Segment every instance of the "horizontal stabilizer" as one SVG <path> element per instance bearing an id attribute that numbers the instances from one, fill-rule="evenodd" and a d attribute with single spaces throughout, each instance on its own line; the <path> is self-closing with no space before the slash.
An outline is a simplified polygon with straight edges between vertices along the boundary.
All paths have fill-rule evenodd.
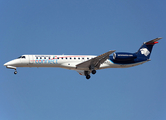
<path id="1" fill-rule="evenodd" d="M 153 45 L 159 42 L 157 41 L 163 38 L 161 37 L 154 39 L 144 43 L 147 45 Z"/>

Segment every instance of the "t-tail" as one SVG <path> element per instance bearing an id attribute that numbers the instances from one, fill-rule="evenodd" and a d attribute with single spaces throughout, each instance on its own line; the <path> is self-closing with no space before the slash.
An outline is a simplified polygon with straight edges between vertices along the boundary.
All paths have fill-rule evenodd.
<path id="1" fill-rule="evenodd" d="M 142 60 L 140 61 L 149 60 L 153 47 L 157 42 L 158 44 L 158 40 L 163 39 L 161 38 L 162 37 L 151 40 L 147 42 L 144 42 L 143 44 L 137 52 L 135 53 L 137 57 L 137 59 L 138 59 Z"/>
<path id="2" fill-rule="evenodd" d="M 152 51 L 153 46 L 157 43 L 158 43 L 158 40 L 162 39 L 160 38 L 162 37 L 158 38 L 148 41 L 149 42 L 144 42 L 142 46 L 140 48 L 136 53 L 131 53 L 121 52 L 117 52 L 112 55 L 114 56 L 110 56 L 110 60 L 115 63 L 122 64 L 127 64 L 136 63 L 140 62 L 149 61 L 150 56 Z"/>

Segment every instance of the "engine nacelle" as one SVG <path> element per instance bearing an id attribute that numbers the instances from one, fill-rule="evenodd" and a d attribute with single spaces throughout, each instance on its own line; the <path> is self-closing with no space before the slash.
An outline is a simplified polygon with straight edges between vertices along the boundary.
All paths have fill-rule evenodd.
<path id="1" fill-rule="evenodd" d="M 138 58 L 137 57 L 135 53 L 129 53 L 117 52 L 119 53 L 114 53 L 113 55 L 113 59 L 116 61 L 130 61 L 136 59 L 134 58 Z"/>

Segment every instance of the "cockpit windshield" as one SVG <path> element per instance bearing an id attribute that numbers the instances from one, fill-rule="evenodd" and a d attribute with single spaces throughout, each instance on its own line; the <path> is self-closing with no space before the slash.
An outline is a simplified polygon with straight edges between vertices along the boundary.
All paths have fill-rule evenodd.
<path id="1" fill-rule="evenodd" d="M 25 56 L 22 56 L 18 57 L 18 59 L 23 58 L 27 58 Z"/>

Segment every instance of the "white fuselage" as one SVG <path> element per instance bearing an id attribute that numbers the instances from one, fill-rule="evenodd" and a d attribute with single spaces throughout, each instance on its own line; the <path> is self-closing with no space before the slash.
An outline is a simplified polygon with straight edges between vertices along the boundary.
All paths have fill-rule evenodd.
<path id="1" fill-rule="evenodd" d="M 80 69 L 76 68 L 76 65 L 91 59 L 97 56 L 87 55 L 21 55 L 24 56 L 17 59 L 15 59 L 4 64 L 5 66 L 9 68 L 16 67 L 56 67 L 68 69 L 73 70 L 89 70 L 87 69 Z M 101 64 L 99 69 L 112 68 L 123 68 L 135 66 L 140 64 L 144 63 L 144 62 L 133 64 L 129 64 L 125 65 L 121 64 L 114 64 L 111 60 L 107 59 L 103 64 Z"/>

